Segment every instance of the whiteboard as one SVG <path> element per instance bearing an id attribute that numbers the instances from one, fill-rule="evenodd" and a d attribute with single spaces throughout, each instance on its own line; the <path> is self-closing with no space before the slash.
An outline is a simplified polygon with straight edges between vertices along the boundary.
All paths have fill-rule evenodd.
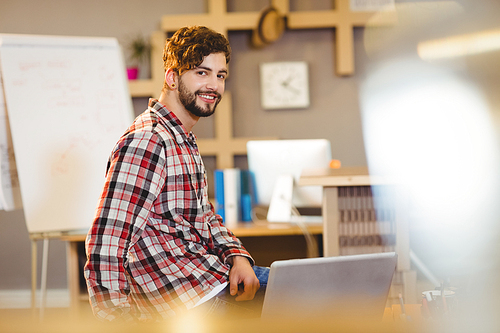
<path id="1" fill-rule="evenodd" d="M 16 166 L 15 157 L 12 141 L 11 133 L 6 108 L 4 97 L 1 72 L 0 73 L 0 210 L 12 211 L 13 210 L 22 208 L 22 202 Z"/>
<path id="2" fill-rule="evenodd" d="M 100 193 L 104 184 L 107 159 L 115 143 L 131 123 L 133 118 L 132 104 L 126 78 L 122 52 L 115 38 L 98 38 L 24 35 L 0 35 L 0 69 L 2 76 L 5 101 L 9 119 L 24 213 L 29 232 L 52 232 L 88 229 L 92 222 Z"/>

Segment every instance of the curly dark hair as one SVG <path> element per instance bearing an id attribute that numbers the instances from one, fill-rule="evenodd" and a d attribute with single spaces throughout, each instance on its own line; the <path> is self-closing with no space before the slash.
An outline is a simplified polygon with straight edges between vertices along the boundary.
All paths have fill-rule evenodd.
<path id="1" fill-rule="evenodd" d="M 227 38 L 223 35 L 211 29 L 204 26 L 193 26 L 179 29 L 172 37 L 166 40 L 163 56 L 164 66 L 165 70 L 172 69 L 180 75 L 185 72 L 198 66 L 202 63 L 205 57 L 213 53 L 224 53 L 226 58 L 226 64 L 230 62 L 231 50 Z"/>

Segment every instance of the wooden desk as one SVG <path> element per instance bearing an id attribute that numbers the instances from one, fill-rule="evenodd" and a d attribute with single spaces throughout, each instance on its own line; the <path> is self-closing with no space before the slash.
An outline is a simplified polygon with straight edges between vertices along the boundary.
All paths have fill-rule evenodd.
<path id="1" fill-rule="evenodd" d="M 74 234 L 62 235 L 60 239 L 67 242 L 67 263 L 68 285 L 70 296 L 70 307 L 74 310 L 78 310 L 80 301 L 84 297 L 86 301 L 89 296 L 81 293 L 80 288 L 81 266 L 79 262 L 79 248 L 86 238 L 86 234 Z M 259 237 L 288 236 L 299 236 L 303 235 L 302 230 L 296 225 L 285 223 L 269 223 L 265 221 L 258 222 L 238 223 L 237 228 L 231 228 L 231 230 L 237 237 L 242 238 L 250 237 L 254 238 Z M 321 235 L 323 231 L 323 224 L 307 224 L 307 231 L 313 235 Z"/>
<path id="2" fill-rule="evenodd" d="M 325 256 L 340 256 L 339 233 L 340 218 L 339 205 L 339 191 L 341 187 L 367 186 L 380 185 L 397 185 L 388 180 L 378 176 L 370 175 L 366 167 L 345 167 L 337 169 L 325 168 L 319 169 L 312 169 L 304 170 L 299 181 L 299 185 L 306 186 L 311 185 L 323 187 L 323 199 L 322 210 L 324 230 L 323 233 L 323 252 Z M 395 218 L 395 251 L 398 255 L 397 271 L 400 272 L 406 302 L 411 303 L 416 303 L 416 272 L 410 270 L 410 260 L 409 227 L 407 220 L 402 213 L 402 207 L 394 203 L 395 198 L 389 198 L 392 202 Z"/>

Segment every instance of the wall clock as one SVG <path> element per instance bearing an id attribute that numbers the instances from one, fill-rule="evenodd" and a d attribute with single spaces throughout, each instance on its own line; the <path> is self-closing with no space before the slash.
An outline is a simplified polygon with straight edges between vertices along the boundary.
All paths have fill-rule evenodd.
<path id="1" fill-rule="evenodd" d="M 280 62 L 262 63 L 260 66 L 261 88 L 261 104 L 264 109 L 306 108 L 310 105 L 309 94 L 308 65 L 303 61 L 295 61 L 291 62 Z"/>

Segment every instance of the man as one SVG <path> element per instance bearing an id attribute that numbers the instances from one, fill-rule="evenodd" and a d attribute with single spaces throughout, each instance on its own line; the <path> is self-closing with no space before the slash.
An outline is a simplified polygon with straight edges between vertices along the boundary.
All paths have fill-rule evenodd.
<path id="1" fill-rule="evenodd" d="M 214 113 L 224 91 L 231 51 L 227 40 L 224 36 L 205 27 L 187 27 L 179 30 L 166 42 L 164 52 L 165 82 L 158 100 L 151 99 L 147 110 L 137 118 L 115 146 L 108 162 L 105 185 L 96 211 L 96 216 L 86 240 L 87 261 L 85 272 L 93 312 L 99 319 L 110 320 L 118 319 L 146 321 L 159 320 L 178 314 L 182 314 L 209 299 L 201 308 L 207 308 L 214 297 L 229 282 L 228 292 L 238 301 L 252 300 L 259 287 L 259 280 L 254 271 L 263 273 L 262 283 L 266 282 L 268 271 L 255 266 L 252 258 L 239 241 L 222 223 L 221 217 L 215 214 L 212 204 L 208 201 L 206 172 L 196 144 L 196 139 L 191 130 L 200 117 L 207 117 Z"/>

